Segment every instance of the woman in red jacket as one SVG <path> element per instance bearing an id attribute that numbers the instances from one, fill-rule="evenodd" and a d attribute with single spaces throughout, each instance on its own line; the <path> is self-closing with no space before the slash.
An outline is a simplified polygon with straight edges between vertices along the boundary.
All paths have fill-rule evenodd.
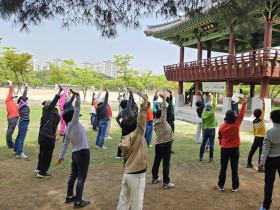
<path id="1" fill-rule="evenodd" d="M 221 158 L 220 162 L 221 166 L 219 177 L 218 186 L 219 191 L 224 191 L 224 186 L 226 178 L 226 174 L 227 166 L 230 159 L 232 174 L 232 192 L 237 192 L 239 189 L 238 165 L 239 157 L 239 152 L 240 140 L 239 129 L 245 113 L 246 109 L 246 101 L 243 97 L 238 97 L 243 101 L 241 109 L 237 117 L 233 110 L 228 110 L 224 119 L 224 123 L 220 126 L 219 130 L 218 135 L 219 142 L 221 146 Z"/>

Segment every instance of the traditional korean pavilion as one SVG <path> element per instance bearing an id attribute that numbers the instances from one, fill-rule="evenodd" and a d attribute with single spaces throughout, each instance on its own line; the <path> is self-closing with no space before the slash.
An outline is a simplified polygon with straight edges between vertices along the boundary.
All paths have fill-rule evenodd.
<path id="1" fill-rule="evenodd" d="M 268 84 L 280 84 L 280 48 L 275 48 L 280 45 L 280 16 L 274 15 L 270 9 L 265 16 L 265 23 L 263 32 L 256 35 L 253 40 L 246 40 L 246 38 L 236 36 L 225 29 L 221 30 L 218 23 L 212 20 L 210 16 L 205 14 L 193 19 L 184 16 L 173 21 L 157 25 L 153 25 L 147 26 L 145 33 L 149 36 L 167 41 L 177 46 L 180 53 L 179 63 L 164 66 L 164 70 L 167 81 L 178 81 L 178 94 L 176 98 L 176 106 L 182 106 L 190 100 L 193 105 L 199 96 L 198 91 L 202 89 L 202 82 L 217 82 L 221 81 L 226 82 L 226 96 L 223 103 L 223 111 L 230 109 L 231 98 L 233 94 L 233 86 L 242 83 L 245 85 L 250 85 L 250 97 L 251 109 L 259 107 L 260 101 L 254 94 L 255 90 L 255 85 L 260 84 L 261 86 L 260 97 L 268 98 Z M 197 60 L 189 62 L 184 62 L 184 51 L 185 47 L 193 48 L 197 49 Z M 194 84 L 190 90 L 183 92 L 183 82 L 193 82 Z M 227 55 L 216 57 L 211 57 L 211 51 L 226 53 Z M 207 50 L 207 58 L 202 59 L 202 51 Z M 271 105 L 271 100 L 268 99 L 268 105 Z M 279 12 L 274 12 L 274 14 L 279 14 Z"/>

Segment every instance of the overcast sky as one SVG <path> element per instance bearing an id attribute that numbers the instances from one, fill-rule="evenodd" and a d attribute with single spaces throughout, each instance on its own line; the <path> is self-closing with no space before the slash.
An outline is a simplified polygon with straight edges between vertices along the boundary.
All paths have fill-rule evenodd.
<path id="1" fill-rule="evenodd" d="M 113 60 L 115 54 L 121 55 L 128 54 L 134 57 L 131 67 L 138 70 L 144 71 L 149 69 L 153 70 L 153 74 L 163 74 L 163 65 L 174 64 L 179 62 L 179 47 L 171 44 L 169 42 L 146 36 L 144 32 L 148 25 L 163 23 L 163 20 L 155 19 L 146 19 L 141 22 L 142 26 L 140 29 L 136 30 L 119 29 L 119 36 L 114 39 L 108 39 L 100 38 L 100 34 L 94 27 L 84 26 L 77 26 L 73 27 L 69 30 L 61 29 L 59 23 L 55 21 L 46 21 L 39 26 L 31 28 L 30 33 L 20 32 L 18 27 L 12 27 L 12 23 L 0 20 L 0 36 L 2 39 L 0 47 L 7 46 L 14 47 L 20 52 L 25 52 L 29 53 L 42 64 L 55 58 L 68 59 L 72 59 L 80 64 L 86 61 L 93 63 L 109 60 Z M 190 49 L 185 49 L 185 61 L 191 61 L 196 60 L 196 50 Z"/>

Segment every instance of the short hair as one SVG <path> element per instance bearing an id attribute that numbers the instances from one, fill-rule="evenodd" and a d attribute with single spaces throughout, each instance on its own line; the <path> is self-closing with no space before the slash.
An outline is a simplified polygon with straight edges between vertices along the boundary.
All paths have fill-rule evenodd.
<path id="1" fill-rule="evenodd" d="M 125 100 L 122 100 L 120 103 L 120 107 L 123 109 L 125 109 L 127 105 L 127 100 L 123 99 Z"/>
<path id="2" fill-rule="evenodd" d="M 128 117 L 123 120 L 122 120 L 121 124 L 121 128 L 125 129 L 126 131 L 126 132 L 130 133 L 134 131 L 136 129 L 137 123 L 137 118 L 134 116 L 130 116 Z"/>
<path id="3" fill-rule="evenodd" d="M 242 89 L 239 89 L 239 93 L 242 93 L 243 92 Z"/>
<path id="4" fill-rule="evenodd" d="M 262 110 L 260 109 L 255 109 L 253 113 L 253 114 L 256 118 L 260 118 L 261 114 L 262 114 Z"/>
<path id="5" fill-rule="evenodd" d="M 72 121 L 73 116 L 74 114 L 74 110 L 72 109 L 70 110 L 65 110 L 62 117 L 63 119 L 66 123 L 67 124 Z"/>
<path id="6" fill-rule="evenodd" d="M 26 97 L 20 96 L 18 99 L 17 104 L 19 104 L 22 99 L 25 103 L 28 99 L 28 97 Z"/>
<path id="7" fill-rule="evenodd" d="M 155 116 L 156 118 L 160 118 L 162 113 L 162 110 L 160 109 L 156 111 Z"/>
<path id="8" fill-rule="evenodd" d="M 150 103 L 149 101 L 147 105 L 149 108 L 151 104 Z"/>
<path id="9" fill-rule="evenodd" d="M 195 105 L 198 107 L 201 107 L 202 106 L 202 102 L 199 100 L 200 101 L 196 101 Z"/>
<path id="10" fill-rule="evenodd" d="M 275 110 L 270 113 L 270 117 L 273 123 L 280 123 L 280 109 L 276 110 Z"/>
<path id="11" fill-rule="evenodd" d="M 158 98 L 157 94 L 156 96 L 154 96 L 153 100 L 157 100 Z"/>

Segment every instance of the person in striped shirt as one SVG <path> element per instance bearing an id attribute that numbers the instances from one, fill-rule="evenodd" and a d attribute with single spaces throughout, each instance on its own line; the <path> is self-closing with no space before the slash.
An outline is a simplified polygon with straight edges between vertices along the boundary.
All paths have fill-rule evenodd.
<path id="1" fill-rule="evenodd" d="M 260 157 L 262 152 L 263 142 L 266 130 L 266 127 L 264 122 L 265 104 L 264 99 L 262 99 L 263 102 L 262 109 L 255 109 L 253 113 L 255 117 L 255 118 L 253 121 L 254 140 L 250 151 L 248 156 L 247 163 L 247 168 L 253 168 L 252 159 L 255 152 L 259 147 L 259 155 L 258 164 L 260 164 Z M 264 172 L 263 169 L 258 169 L 258 172 Z"/>
<path id="2" fill-rule="evenodd" d="M 27 104 L 28 97 L 27 96 L 28 85 L 25 82 L 24 84 L 24 88 L 23 95 L 19 97 L 17 102 L 19 107 L 19 117 L 18 130 L 18 134 L 15 142 L 14 149 L 14 153 L 16 154 L 16 158 L 20 159 L 29 160 L 27 161 L 31 160 L 30 158 L 23 153 L 23 146 L 27 131 L 30 119 L 29 117 L 30 111 L 30 110 Z"/>
<path id="3" fill-rule="evenodd" d="M 20 96 L 17 102 L 19 106 L 19 116 L 18 131 L 18 135 L 17 135 L 14 147 L 14 153 L 16 154 L 16 158 L 20 159 L 24 159 L 28 161 L 32 160 L 31 159 L 23 153 L 23 148 L 24 142 L 27 132 L 30 119 L 29 114 L 30 116 L 30 110 L 27 104 L 28 97 L 27 96 L 28 86 L 25 82 L 24 84 L 24 91 L 22 96 Z"/>

